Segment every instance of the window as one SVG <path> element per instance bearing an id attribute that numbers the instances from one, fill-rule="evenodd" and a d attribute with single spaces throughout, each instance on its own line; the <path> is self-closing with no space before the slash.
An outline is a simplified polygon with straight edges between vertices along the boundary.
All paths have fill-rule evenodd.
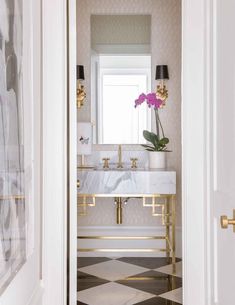
<path id="1" fill-rule="evenodd" d="M 151 67 L 151 60 L 150 56 L 138 56 L 100 56 L 99 61 L 99 67 L 98 72 L 99 76 L 98 89 L 98 126 L 97 135 L 99 144 L 138 144 L 145 143 L 143 136 L 143 129 L 150 129 L 150 111 L 148 111 L 146 103 L 137 108 L 134 107 L 135 103 L 134 102 L 141 93 L 146 93 L 150 91 Z"/>

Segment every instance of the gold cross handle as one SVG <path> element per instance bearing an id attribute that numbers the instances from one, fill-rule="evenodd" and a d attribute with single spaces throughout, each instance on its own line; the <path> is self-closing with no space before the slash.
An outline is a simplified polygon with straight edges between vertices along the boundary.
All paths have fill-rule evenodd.
<path id="1" fill-rule="evenodd" d="M 137 164 L 138 158 L 132 158 L 130 159 L 132 163 L 131 165 L 131 168 L 137 168 Z"/>

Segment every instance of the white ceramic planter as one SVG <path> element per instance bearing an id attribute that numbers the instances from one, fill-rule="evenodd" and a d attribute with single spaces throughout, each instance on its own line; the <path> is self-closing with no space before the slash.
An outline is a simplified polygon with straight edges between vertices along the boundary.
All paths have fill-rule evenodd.
<path id="1" fill-rule="evenodd" d="M 149 152 L 149 168 L 152 169 L 165 169 L 166 167 L 166 152 L 159 151 L 155 151 L 153 152 Z"/>

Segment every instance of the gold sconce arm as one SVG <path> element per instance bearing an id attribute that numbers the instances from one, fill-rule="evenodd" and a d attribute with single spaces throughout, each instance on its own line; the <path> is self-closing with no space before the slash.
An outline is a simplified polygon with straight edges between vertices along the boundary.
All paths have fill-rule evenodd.
<path id="1" fill-rule="evenodd" d="M 83 85 L 78 81 L 77 94 L 77 108 L 81 108 L 84 104 L 84 101 L 86 97 L 86 93 Z"/>
<path id="2" fill-rule="evenodd" d="M 158 86 L 157 84 L 156 94 L 159 99 L 163 100 L 163 105 L 165 105 L 165 103 L 168 97 L 168 89 L 167 89 L 165 84 L 164 81 L 163 79 Z"/>

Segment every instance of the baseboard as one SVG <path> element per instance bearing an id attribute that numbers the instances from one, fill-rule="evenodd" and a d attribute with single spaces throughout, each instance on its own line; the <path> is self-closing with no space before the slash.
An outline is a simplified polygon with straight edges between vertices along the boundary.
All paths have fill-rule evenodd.
<path id="1" fill-rule="evenodd" d="M 91 227 L 87 226 L 78 228 L 78 235 L 81 236 L 154 236 L 158 235 L 163 236 L 165 235 L 165 228 L 161 226 L 155 227 L 126 227 L 122 226 L 118 227 L 110 226 L 105 227 L 103 226 Z M 112 240 L 82 239 L 78 239 L 77 244 L 78 248 L 106 248 L 110 249 L 115 248 L 134 248 L 139 249 L 150 248 L 165 247 L 165 240 Z M 95 257 L 99 256 L 114 257 L 136 257 L 140 256 L 149 257 L 161 257 L 165 256 L 165 252 L 104 252 L 78 252 L 78 257 Z M 181 227 L 176 227 L 176 256 L 180 258 L 182 257 L 182 232 Z"/>
<path id="2" fill-rule="evenodd" d="M 43 303 L 43 297 L 44 289 L 41 281 L 39 285 L 38 284 L 34 291 L 32 296 L 28 304 L 26 305 L 42 305 Z"/>

